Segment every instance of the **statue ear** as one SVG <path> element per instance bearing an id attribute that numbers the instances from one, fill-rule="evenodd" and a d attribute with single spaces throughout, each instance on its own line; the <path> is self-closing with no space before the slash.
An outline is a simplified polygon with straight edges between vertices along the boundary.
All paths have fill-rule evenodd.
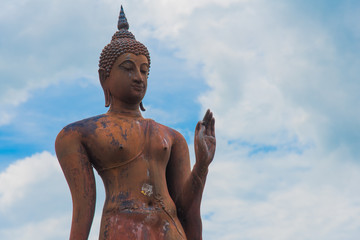
<path id="1" fill-rule="evenodd" d="M 105 82 L 107 78 L 106 74 L 106 70 L 103 68 L 99 68 L 98 72 L 99 74 L 99 79 L 104 92 L 105 100 L 105 107 L 109 107 L 111 102 L 111 93 L 109 89 L 106 86 Z"/>
<path id="2" fill-rule="evenodd" d="M 103 68 L 99 68 L 98 72 L 99 74 L 99 79 L 102 87 L 104 88 L 104 84 L 107 77 L 106 74 L 106 70 Z"/>

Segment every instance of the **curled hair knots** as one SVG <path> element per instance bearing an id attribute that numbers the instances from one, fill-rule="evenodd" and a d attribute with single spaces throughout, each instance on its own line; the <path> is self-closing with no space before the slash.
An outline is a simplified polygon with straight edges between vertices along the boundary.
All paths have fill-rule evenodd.
<path id="1" fill-rule="evenodd" d="M 144 55 L 147 59 L 149 63 L 149 67 L 150 65 L 150 56 L 148 51 L 146 47 L 141 43 L 133 39 L 127 38 L 123 38 L 125 39 L 116 39 L 110 42 L 103 50 L 100 56 L 99 67 L 105 69 L 107 78 L 110 74 L 111 69 L 114 63 L 119 56 L 125 53 L 132 53 L 136 55 Z"/>

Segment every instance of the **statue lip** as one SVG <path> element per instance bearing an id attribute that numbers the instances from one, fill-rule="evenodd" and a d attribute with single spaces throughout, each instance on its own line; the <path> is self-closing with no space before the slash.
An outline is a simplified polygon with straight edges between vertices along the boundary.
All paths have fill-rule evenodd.
<path id="1" fill-rule="evenodd" d="M 139 91 L 143 91 L 145 88 L 144 84 L 138 84 L 134 83 L 132 84 L 131 85 L 131 86 L 134 90 Z"/>

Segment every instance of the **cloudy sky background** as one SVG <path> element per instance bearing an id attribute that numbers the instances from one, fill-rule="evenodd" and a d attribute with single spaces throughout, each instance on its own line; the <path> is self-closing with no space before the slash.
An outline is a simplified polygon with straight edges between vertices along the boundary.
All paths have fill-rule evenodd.
<path id="1" fill-rule="evenodd" d="M 180 131 L 188 141 L 191 153 L 195 125 L 209 107 L 215 114 L 218 145 L 215 159 L 210 169 L 202 205 L 204 239 L 260 240 L 264 239 L 285 240 L 356 240 L 360 234 L 360 66 L 360 2 L 324 0 L 313 1 L 217 0 L 152 0 L 117 1 L 113 0 L 51 0 L 3 0 L 0 6 L 0 239 L 22 240 L 27 239 L 66 239 L 69 233 L 71 217 L 71 196 L 54 153 L 54 141 L 58 132 L 69 123 L 105 112 L 103 95 L 97 75 L 99 53 L 115 33 L 120 4 L 124 6 L 131 32 L 149 48 L 152 62 L 149 79 L 149 87 L 144 103 L 147 110 L 144 115 Z M 90 239 L 97 239 L 104 192 L 99 177 L 97 208 Z"/>

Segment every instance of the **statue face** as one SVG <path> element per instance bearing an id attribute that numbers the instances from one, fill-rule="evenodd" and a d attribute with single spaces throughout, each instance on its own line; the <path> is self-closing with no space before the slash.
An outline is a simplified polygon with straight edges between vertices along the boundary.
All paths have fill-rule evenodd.
<path id="1" fill-rule="evenodd" d="M 105 85 L 110 91 L 112 97 L 123 102 L 132 104 L 136 103 L 140 103 L 145 95 L 147 87 L 147 80 L 149 68 L 149 64 L 147 58 L 143 55 L 137 55 L 130 53 L 126 53 L 119 56 L 115 62 L 106 81 Z"/>

